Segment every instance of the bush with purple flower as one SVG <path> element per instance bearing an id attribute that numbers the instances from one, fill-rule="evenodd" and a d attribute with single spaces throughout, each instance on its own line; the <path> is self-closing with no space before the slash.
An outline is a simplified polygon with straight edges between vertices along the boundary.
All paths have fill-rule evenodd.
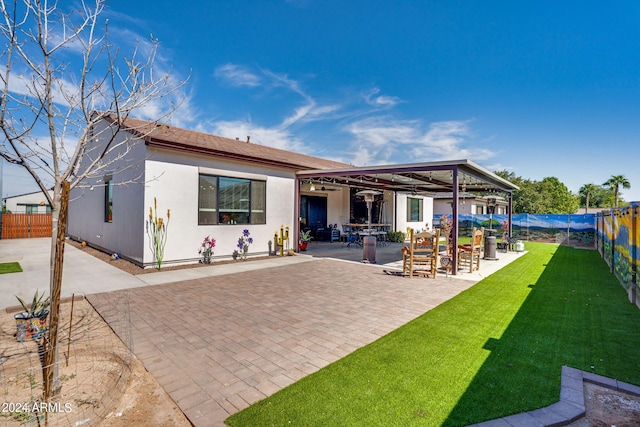
<path id="1" fill-rule="evenodd" d="M 250 237 L 250 233 L 248 229 L 244 229 L 242 234 L 237 243 L 237 248 L 233 254 L 233 258 L 236 259 L 240 256 L 242 259 L 246 259 L 249 246 L 253 243 L 253 239 Z"/>

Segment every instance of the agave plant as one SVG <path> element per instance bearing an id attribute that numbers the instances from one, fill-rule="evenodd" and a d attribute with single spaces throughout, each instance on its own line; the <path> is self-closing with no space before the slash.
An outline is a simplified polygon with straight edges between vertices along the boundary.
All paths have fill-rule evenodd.
<path id="1" fill-rule="evenodd" d="M 310 229 L 308 230 L 301 230 L 300 233 L 300 241 L 303 242 L 307 242 L 311 240 L 311 231 Z"/>
<path id="2" fill-rule="evenodd" d="M 48 295 L 45 299 L 45 291 L 40 295 L 37 289 L 34 295 L 33 300 L 29 306 L 24 300 L 17 296 L 16 297 L 20 303 L 29 318 L 37 317 L 45 310 L 49 307 L 50 303 L 50 298 Z"/>

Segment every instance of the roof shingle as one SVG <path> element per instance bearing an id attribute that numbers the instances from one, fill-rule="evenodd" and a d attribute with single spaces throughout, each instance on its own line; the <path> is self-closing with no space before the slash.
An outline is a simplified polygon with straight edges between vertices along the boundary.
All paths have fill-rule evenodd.
<path id="1" fill-rule="evenodd" d="M 161 123 L 155 123 L 133 118 L 127 118 L 124 122 L 124 129 L 137 134 L 144 139 L 145 143 L 150 146 L 176 150 L 232 159 L 236 160 L 269 165 L 294 170 L 319 169 L 329 169 L 349 167 L 350 165 L 344 163 L 275 148 L 267 146 L 176 127 Z"/>

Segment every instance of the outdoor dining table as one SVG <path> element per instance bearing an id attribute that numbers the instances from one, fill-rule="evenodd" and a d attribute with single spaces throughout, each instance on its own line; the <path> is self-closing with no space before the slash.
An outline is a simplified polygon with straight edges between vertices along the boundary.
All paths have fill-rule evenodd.
<path id="1" fill-rule="evenodd" d="M 354 232 L 365 235 L 370 235 L 383 232 L 385 232 L 380 229 L 386 228 L 390 228 L 391 224 L 380 223 L 368 224 L 355 223 L 351 224 L 352 223 L 348 223 L 343 225 L 351 227 Z"/>

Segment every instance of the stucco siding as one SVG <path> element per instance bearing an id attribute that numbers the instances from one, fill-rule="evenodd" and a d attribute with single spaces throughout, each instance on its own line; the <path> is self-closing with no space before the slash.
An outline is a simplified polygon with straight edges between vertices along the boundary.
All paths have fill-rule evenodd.
<path id="1" fill-rule="evenodd" d="M 200 257 L 198 250 L 204 238 L 209 235 L 217 240 L 213 258 L 230 258 L 244 229 L 249 229 L 253 241 L 248 254 L 267 254 L 269 249 L 268 242 L 273 240 L 274 233 L 283 225 L 293 230 L 294 221 L 295 177 L 293 173 L 264 167 L 215 159 L 154 150 L 145 167 L 147 181 L 144 198 L 145 223 L 155 196 L 158 207 L 158 215 L 166 219 L 166 213 L 169 208 L 171 213 L 164 259 L 165 263 L 177 263 L 196 262 Z M 238 224 L 198 225 L 198 190 L 200 173 L 232 177 L 266 180 L 266 224 Z M 149 266 L 154 262 L 149 236 L 145 233 L 144 263 Z"/>
<path id="2" fill-rule="evenodd" d="M 415 230 L 424 230 L 427 224 L 429 229 L 433 229 L 433 199 L 429 197 L 417 196 L 413 196 L 405 194 L 397 194 L 396 229 L 398 231 L 406 232 L 407 227 L 411 227 Z M 423 200 L 423 221 L 407 221 L 407 201 L 409 197 L 420 198 Z"/>
<path id="3" fill-rule="evenodd" d="M 144 215 L 143 208 L 144 182 L 144 173 L 145 145 L 138 139 L 132 139 L 128 146 L 124 146 L 107 156 L 103 162 L 106 166 L 81 182 L 71 191 L 67 234 L 73 238 L 85 241 L 91 245 L 101 248 L 111 253 L 117 253 L 138 262 L 142 262 L 143 252 Z M 112 222 L 105 221 L 105 179 L 108 175 L 113 177 L 113 199 Z M 81 165 L 79 170 L 83 172 L 91 158 L 90 154 Z M 131 135 L 122 132 L 115 141 L 123 141 Z M 126 152 L 126 160 L 118 158 Z"/>

